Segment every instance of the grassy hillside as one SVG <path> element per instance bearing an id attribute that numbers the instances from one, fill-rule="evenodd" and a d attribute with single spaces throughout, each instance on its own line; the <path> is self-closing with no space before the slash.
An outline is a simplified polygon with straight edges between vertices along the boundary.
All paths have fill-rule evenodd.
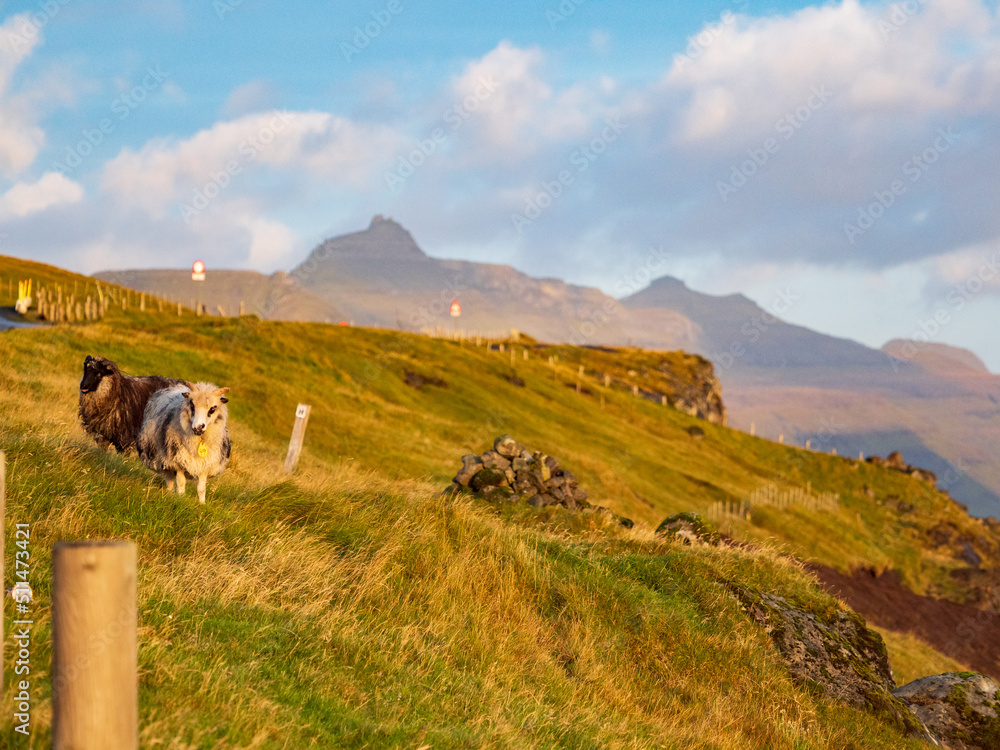
<path id="1" fill-rule="evenodd" d="M 12 733 L 9 712 L 0 713 L 0 736 L 11 748 L 48 746 L 49 549 L 59 539 L 118 537 L 134 540 L 139 549 L 140 707 L 143 747 L 560 747 L 877 748 L 910 746 L 896 731 L 865 714 L 835 705 L 792 683 L 764 633 L 750 624 L 722 583 L 737 580 L 824 610 L 833 604 L 779 550 L 845 569 L 855 563 L 895 567 L 916 590 L 946 590 L 957 560 L 923 550 L 922 534 L 943 519 L 972 528 L 974 524 L 943 496 L 917 480 L 847 460 L 795 450 L 703 422 L 595 381 L 575 392 L 576 364 L 553 370 L 540 356 L 514 360 L 523 388 L 511 383 L 510 355 L 389 331 L 112 311 L 105 322 L 0 333 L 0 445 L 8 454 L 8 538 L 17 522 L 32 524 L 32 584 L 38 598 L 32 655 L 34 732 L 28 744 Z M 160 373 L 228 385 L 235 452 L 230 471 L 209 485 L 208 504 L 166 494 L 137 459 L 101 453 L 76 423 L 77 382 L 86 353 L 114 358 L 129 373 Z M 628 532 L 600 513 L 577 515 L 440 497 L 465 453 L 481 452 L 503 431 L 556 457 L 579 478 L 594 502 L 640 522 Z M 808 482 L 816 492 L 840 492 L 839 511 L 761 510 L 729 529 L 737 538 L 770 542 L 758 551 L 691 549 L 663 542 L 650 530 L 671 511 L 702 510 L 715 500 L 743 498 L 764 483 L 801 488 Z M 302 463 L 293 478 L 279 473 L 296 405 L 313 404 Z M 905 655 L 907 674 L 932 673 L 941 656 L 899 638 L 891 653 Z M 403 382 L 404 368 L 445 379 L 446 387 L 411 388 Z M 46 272 L 0 259 L 0 276 Z M 903 517 L 878 500 L 903 496 L 915 509 Z M 696 422 L 706 433 L 702 440 L 687 434 Z"/>

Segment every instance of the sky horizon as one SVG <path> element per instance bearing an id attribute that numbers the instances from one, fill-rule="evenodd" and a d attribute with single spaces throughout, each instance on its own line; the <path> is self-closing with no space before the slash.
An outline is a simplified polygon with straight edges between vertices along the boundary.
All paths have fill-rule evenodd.
<path id="1" fill-rule="evenodd" d="M 668 274 L 707 294 L 744 294 L 786 321 L 878 348 L 892 338 L 913 338 L 968 348 L 1000 373 L 1000 341 L 991 324 L 1000 317 L 1000 214 L 991 205 L 999 190 L 1000 144 L 990 140 L 1000 114 L 1000 24 L 995 3 L 978 0 L 875 2 L 616 3 L 614 8 L 588 0 L 472 6 L 450 1 L 412 6 L 405 0 L 345 4 L 292 1 L 277 8 L 254 0 L 115 2 L 56 0 L 0 6 L 0 252 L 90 273 L 113 268 L 188 267 L 198 257 L 211 268 L 290 270 L 325 238 L 362 230 L 376 213 L 396 218 L 430 256 L 506 264 L 534 276 L 553 276 L 619 296 Z"/>

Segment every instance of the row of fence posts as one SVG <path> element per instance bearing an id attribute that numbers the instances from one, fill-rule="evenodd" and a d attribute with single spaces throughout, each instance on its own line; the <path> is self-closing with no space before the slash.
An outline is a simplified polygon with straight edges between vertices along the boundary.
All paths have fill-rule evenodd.
<path id="1" fill-rule="evenodd" d="M 756 436 L 756 426 L 754 422 L 751 422 L 748 433 L 751 436 Z M 811 439 L 807 439 L 803 447 L 807 450 L 814 450 Z M 784 444 L 784 434 L 780 432 L 776 441 L 780 444 Z M 830 453 L 832 456 L 837 456 L 838 452 L 836 447 L 832 447 Z M 858 461 L 864 461 L 864 452 L 859 450 Z"/>
<path id="2" fill-rule="evenodd" d="M 52 747 L 56 750 L 131 750 L 138 747 L 137 553 L 134 543 L 123 541 L 56 542 L 52 551 L 52 593 L 51 620 L 52 644 L 51 693 L 52 705 Z M 4 546 L 6 511 L 6 456 L 0 451 L 0 581 L 5 583 Z M 0 608 L 0 693 L 3 689 L 3 665 L 6 659 L 3 625 L 7 596 L 2 597 Z M 14 626 L 30 633 L 33 618 L 19 619 L 15 613 Z M 30 716 L 31 699 L 20 702 L 15 695 L 15 715 L 23 705 L 25 715 Z M 28 693 L 29 680 L 18 680 L 13 687 Z"/>
<path id="3" fill-rule="evenodd" d="M 498 342 L 486 341 L 487 348 L 491 351 L 494 347 L 502 354 L 509 350 L 511 367 L 515 367 L 518 359 L 515 346 L 505 339 Z M 671 404 L 666 394 L 656 394 L 641 390 L 637 384 L 625 384 L 629 389 L 632 396 L 656 401 L 649 397 L 659 395 L 659 402 L 663 407 Z M 583 393 L 583 383 L 586 377 L 586 366 L 581 364 L 576 371 L 575 389 L 577 393 Z M 549 355 L 546 362 L 551 369 L 553 381 L 558 379 L 558 371 L 559 359 L 558 355 Z M 595 374 L 599 382 L 603 382 L 604 388 L 610 392 L 613 382 L 611 375 L 605 372 L 599 375 Z M 526 346 L 521 349 L 521 358 L 525 361 L 529 360 L 529 350 Z M 601 409 L 605 408 L 605 396 L 602 392 L 600 396 Z M 474 339 L 476 346 L 481 346 L 479 336 Z M 512 333 L 516 335 L 516 329 L 512 329 Z"/>
<path id="4" fill-rule="evenodd" d="M 754 490 L 746 499 L 726 501 L 716 501 L 710 505 L 706 514 L 710 520 L 717 521 L 728 519 L 739 519 L 750 520 L 753 507 L 773 507 L 779 510 L 786 510 L 794 506 L 800 506 L 811 511 L 832 511 L 839 508 L 839 493 L 828 493 L 812 494 L 811 481 L 805 488 L 795 487 L 780 489 L 774 484 L 765 485 Z"/>
<path id="5" fill-rule="evenodd" d="M 72 323 L 104 319 L 111 303 L 125 311 L 136 306 L 140 312 L 152 311 L 154 303 L 157 313 L 171 312 L 176 304 L 176 316 L 182 316 L 184 308 L 180 300 L 173 300 L 122 287 L 117 289 L 95 280 L 93 294 L 89 294 L 90 284 L 85 282 L 82 296 L 78 291 L 78 284 L 74 281 L 72 294 L 60 284 L 55 284 L 51 287 L 39 288 L 36 295 L 31 295 L 33 279 L 19 280 L 16 295 L 14 289 L 14 279 L 7 279 L 5 284 L 0 280 L 0 290 L 6 287 L 8 297 L 16 301 L 15 306 L 20 314 L 26 314 L 30 307 L 36 308 L 40 319 L 57 323 Z M 208 315 L 209 311 L 206 305 L 192 297 L 189 308 L 197 316 Z M 227 317 L 225 309 L 219 304 L 214 307 L 220 317 Z M 245 316 L 245 304 L 242 299 L 239 303 L 239 316 Z"/>
<path id="6" fill-rule="evenodd" d="M 513 368 L 516 364 L 515 345 L 519 339 L 519 330 L 511 328 L 509 335 L 501 332 L 494 332 L 488 335 L 460 330 L 445 331 L 441 325 L 433 329 L 423 328 L 421 333 L 433 337 L 451 339 L 463 344 L 468 341 L 477 347 L 485 345 L 489 351 L 495 348 L 502 354 L 509 350 L 510 356 L 510 363 Z M 629 386 L 634 397 L 643 397 L 653 401 L 650 397 L 657 395 L 641 390 L 638 384 L 633 383 Z M 585 372 L 585 365 L 579 365 L 575 387 L 577 393 L 581 393 Z M 552 370 L 553 379 L 557 378 L 558 355 L 549 355 L 548 363 Z M 607 372 L 602 375 L 605 389 L 611 390 L 612 378 Z M 660 403 L 665 406 L 670 404 L 666 394 L 659 394 Z M 748 432 L 752 436 L 756 436 L 756 426 L 752 421 Z M 524 361 L 529 359 L 529 349 L 525 346 L 522 351 Z M 786 437 L 780 432 L 776 441 L 783 445 Z M 804 448 L 812 451 L 811 440 L 807 439 Z M 601 394 L 601 408 L 605 408 L 605 396 Z M 864 460 L 864 452 L 859 452 L 858 461 Z M 834 446 L 831 450 L 831 455 L 837 456 L 837 450 Z"/>
<path id="7" fill-rule="evenodd" d="M 73 295 L 69 295 L 64 299 L 61 287 L 54 292 L 44 288 L 40 288 L 35 302 L 39 319 L 45 320 L 56 323 L 69 323 L 100 320 L 105 318 L 109 303 L 108 297 L 102 295 L 96 300 L 89 294 L 83 301 L 79 300 Z"/>

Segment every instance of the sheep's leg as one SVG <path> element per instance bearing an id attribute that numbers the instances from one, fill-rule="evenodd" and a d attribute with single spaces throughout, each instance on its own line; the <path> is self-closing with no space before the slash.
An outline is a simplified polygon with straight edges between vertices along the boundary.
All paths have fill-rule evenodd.
<path id="1" fill-rule="evenodd" d="M 182 495 L 186 492 L 186 477 L 183 471 L 178 471 L 176 474 L 176 490 L 177 494 Z"/>
<path id="2" fill-rule="evenodd" d="M 173 492 L 174 490 L 175 480 L 173 474 L 164 474 L 163 476 L 166 482 L 166 487 L 168 492 Z"/>
<path id="3" fill-rule="evenodd" d="M 202 475 L 198 478 L 197 491 L 198 495 L 198 499 L 200 503 L 204 504 L 206 499 L 207 479 L 207 475 Z"/>

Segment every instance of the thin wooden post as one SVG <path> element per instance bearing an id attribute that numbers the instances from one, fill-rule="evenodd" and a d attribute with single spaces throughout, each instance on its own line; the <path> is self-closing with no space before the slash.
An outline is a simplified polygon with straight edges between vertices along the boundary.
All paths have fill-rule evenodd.
<path id="1" fill-rule="evenodd" d="M 306 428 L 311 410 L 311 406 L 306 404 L 298 404 L 296 412 L 296 419 L 294 424 L 284 468 L 285 472 L 292 472 L 295 468 L 301 452 Z"/>
<path id="2" fill-rule="evenodd" d="M 138 749 L 137 617 L 136 598 L 137 576 L 136 547 L 131 542 L 115 541 L 57 542 L 52 551 L 53 580 L 52 591 L 52 746 L 54 750 L 105 750 L 109 748 Z"/>

